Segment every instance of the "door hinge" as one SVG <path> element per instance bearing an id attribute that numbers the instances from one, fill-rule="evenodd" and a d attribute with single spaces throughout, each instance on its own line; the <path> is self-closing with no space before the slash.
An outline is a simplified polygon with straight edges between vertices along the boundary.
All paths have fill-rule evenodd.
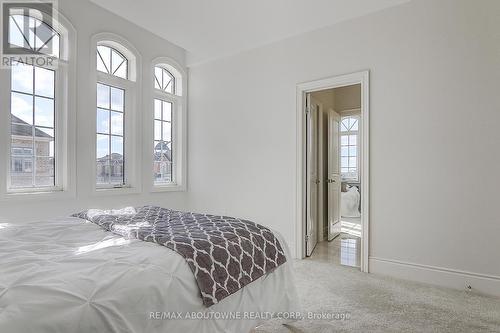
<path id="1" fill-rule="evenodd" d="M 305 235 L 305 241 L 308 242 L 309 240 L 309 235 Z"/>

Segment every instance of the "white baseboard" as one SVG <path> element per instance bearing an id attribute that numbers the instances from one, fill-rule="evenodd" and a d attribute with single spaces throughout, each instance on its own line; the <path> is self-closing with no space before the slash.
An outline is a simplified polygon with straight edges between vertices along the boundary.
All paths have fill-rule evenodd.
<path id="1" fill-rule="evenodd" d="M 393 260 L 374 257 L 369 257 L 369 272 L 371 273 L 383 275 L 424 283 L 450 288 L 461 290 L 468 290 L 477 293 L 491 295 L 500 297 L 500 276 L 488 275 L 439 267 L 424 265 Z M 471 286 L 470 290 L 466 287 Z"/>

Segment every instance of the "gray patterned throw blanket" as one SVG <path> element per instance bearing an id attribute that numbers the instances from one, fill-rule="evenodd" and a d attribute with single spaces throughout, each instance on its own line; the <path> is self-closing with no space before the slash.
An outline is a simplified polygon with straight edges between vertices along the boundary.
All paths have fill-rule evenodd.
<path id="1" fill-rule="evenodd" d="M 286 262 L 286 257 L 279 241 L 269 229 L 250 221 L 230 217 L 209 215 L 178 211 L 152 206 L 137 207 L 135 212 L 123 215 L 101 214 L 90 214 L 88 210 L 72 216 L 88 220 L 100 226 L 104 229 L 128 238 L 134 238 L 162 245 L 176 252 L 185 258 L 196 279 L 205 307 L 213 305 Z"/>

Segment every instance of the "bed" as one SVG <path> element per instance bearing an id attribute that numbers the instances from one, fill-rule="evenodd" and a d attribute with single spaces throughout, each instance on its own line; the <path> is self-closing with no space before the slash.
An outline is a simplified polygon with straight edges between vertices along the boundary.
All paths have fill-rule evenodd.
<path id="1" fill-rule="evenodd" d="M 218 332 L 237 333 L 248 332 L 270 316 L 299 311 L 291 264 L 289 249 L 280 235 L 276 235 L 283 247 L 288 260 L 280 266 L 217 303 L 208 307 L 203 303 L 194 276 L 185 259 L 177 253 L 157 244 L 124 237 L 111 233 L 88 221 L 73 217 L 18 224 L 6 223 L 0 224 L 0 332 L 49 332 L 53 333 L 86 332 L 183 332 L 214 333 Z"/>

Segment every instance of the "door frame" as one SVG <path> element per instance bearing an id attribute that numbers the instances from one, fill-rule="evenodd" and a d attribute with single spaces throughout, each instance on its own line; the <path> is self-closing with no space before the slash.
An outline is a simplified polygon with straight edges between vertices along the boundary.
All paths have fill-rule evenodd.
<path id="1" fill-rule="evenodd" d="M 296 257 L 302 259 L 306 257 L 306 245 L 305 241 L 306 231 L 306 183 L 307 179 L 306 170 L 306 125 L 306 93 L 358 84 L 361 84 L 361 112 L 360 119 L 362 131 L 361 132 L 361 145 L 360 149 L 361 153 L 361 173 L 360 177 L 363 188 L 361 195 L 362 207 L 361 222 L 362 226 L 361 237 L 361 271 L 368 273 L 369 269 L 368 261 L 369 257 L 369 218 L 370 214 L 369 207 L 369 190 L 369 177 L 370 173 L 369 166 L 369 70 L 358 72 L 297 84 L 297 115 L 296 170 L 296 179 L 297 183 L 296 194 Z"/>

